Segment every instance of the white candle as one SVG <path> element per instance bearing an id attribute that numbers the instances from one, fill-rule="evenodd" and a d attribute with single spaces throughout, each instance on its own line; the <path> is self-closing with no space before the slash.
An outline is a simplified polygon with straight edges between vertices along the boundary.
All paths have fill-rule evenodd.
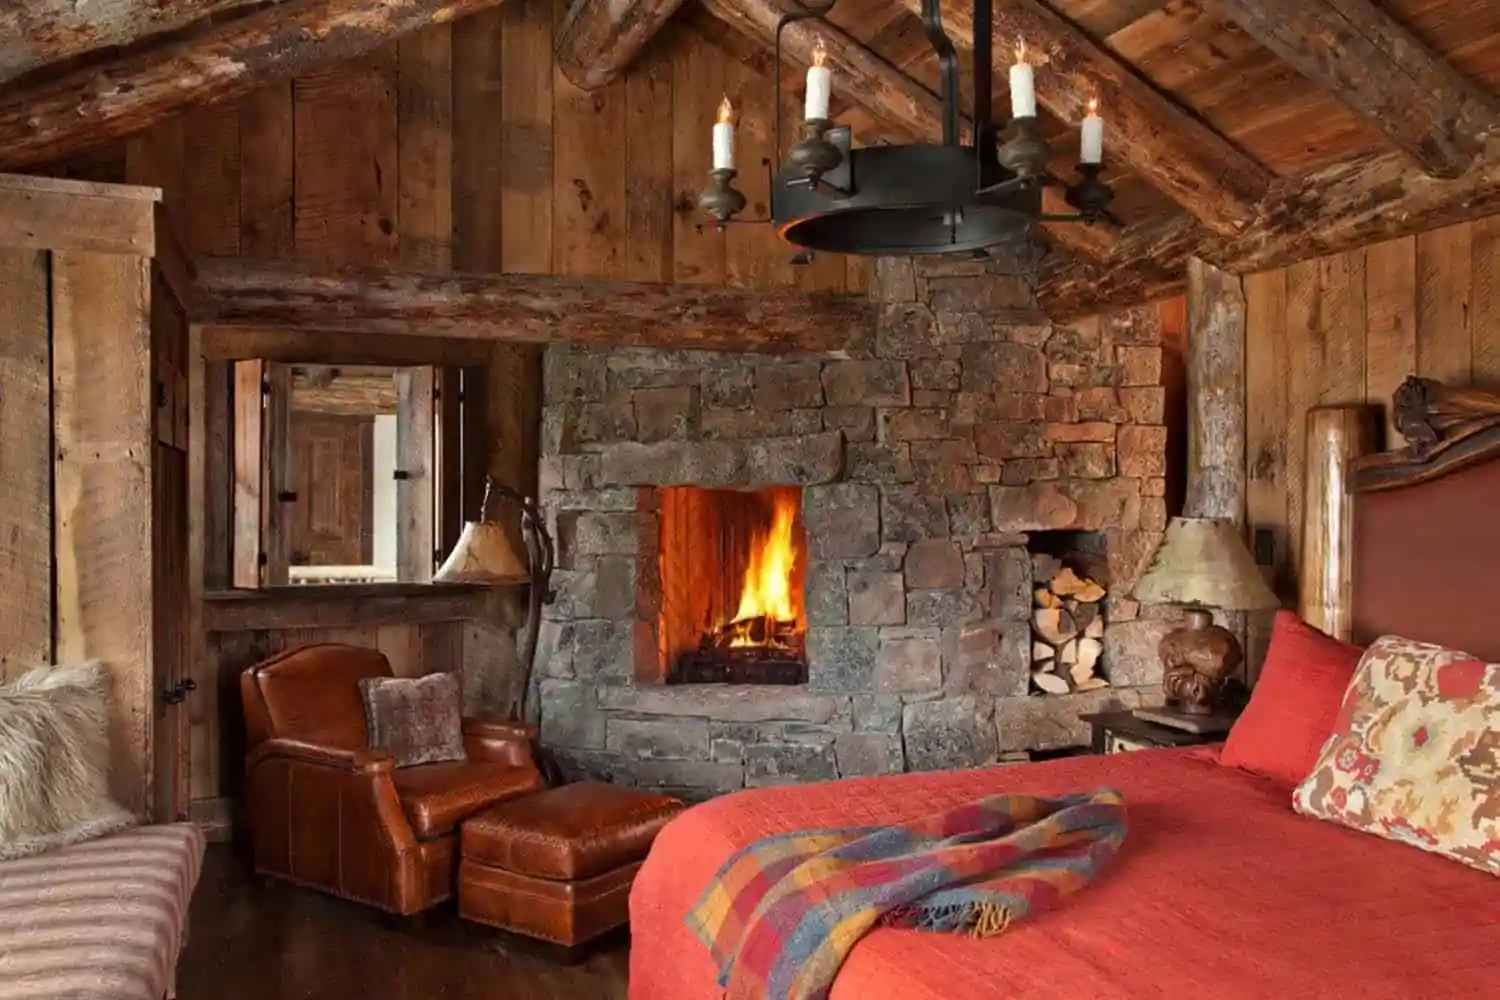
<path id="1" fill-rule="evenodd" d="M 1102 154 L 1104 123 L 1098 112 L 1099 103 L 1097 97 L 1088 101 L 1088 112 L 1082 122 L 1081 131 L 1081 162 L 1087 164 L 1101 164 Z"/>
<path id="2" fill-rule="evenodd" d="M 808 68 L 806 78 L 805 120 L 826 120 L 829 115 L 831 92 L 831 70 L 825 65 L 826 53 L 823 41 L 819 37 L 812 51 L 812 65 Z"/>
<path id="3" fill-rule="evenodd" d="M 734 129 L 732 121 L 733 108 L 726 94 L 718 110 L 718 118 L 712 133 L 713 157 L 713 170 L 734 170 L 734 147 L 733 143 Z"/>
<path id="4" fill-rule="evenodd" d="M 1016 47 L 1016 63 L 1010 68 L 1009 77 L 1012 111 L 1012 117 L 1023 118 L 1035 117 L 1037 113 L 1034 84 L 1034 71 L 1032 65 L 1027 61 L 1025 44 L 1022 40 Z"/>

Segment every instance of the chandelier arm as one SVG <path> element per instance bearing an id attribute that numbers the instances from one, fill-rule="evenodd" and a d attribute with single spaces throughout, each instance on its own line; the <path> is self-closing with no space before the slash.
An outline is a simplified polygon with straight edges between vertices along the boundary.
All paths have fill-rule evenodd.
<path id="1" fill-rule="evenodd" d="M 956 50 L 951 40 L 942 27 L 939 0 L 922 0 L 920 15 L 926 35 L 940 61 L 942 88 L 942 124 L 944 145 L 953 146 L 958 145 L 958 74 Z"/>

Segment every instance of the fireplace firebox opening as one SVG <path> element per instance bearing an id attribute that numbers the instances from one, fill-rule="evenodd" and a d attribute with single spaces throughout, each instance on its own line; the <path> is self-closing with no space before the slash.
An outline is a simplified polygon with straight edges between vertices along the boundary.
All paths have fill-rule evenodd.
<path id="1" fill-rule="evenodd" d="M 801 487 L 773 486 L 749 489 L 714 489 L 678 486 L 659 490 L 659 552 L 660 608 L 657 626 L 659 675 L 668 683 L 806 684 L 804 580 L 807 566 L 806 534 L 801 519 Z"/>
<path id="2" fill-rule="evenodd" d="M 1102 532 L 1067 530 L 1030 532 L 1027 545 L 1031 555 L 1033 596 L 1032 629 L 1032 694 L 1060 695 L 1109 687 L 1105 658 L 1106 605 L 1109 583 L 1106 537 Z"/>

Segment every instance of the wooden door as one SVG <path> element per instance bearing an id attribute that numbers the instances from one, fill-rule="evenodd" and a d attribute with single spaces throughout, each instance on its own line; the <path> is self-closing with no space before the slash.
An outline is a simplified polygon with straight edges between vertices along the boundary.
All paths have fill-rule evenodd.
<path id="1" fill-rule="evenodd" d="M 289 518 L 291 561 L 294 565 L 329 566 L 364 566 L 374 563 L 373 462 L 374 416 L 336 415 L 293 411 L 290 424 L 290 460 L 300 480 Z"/>

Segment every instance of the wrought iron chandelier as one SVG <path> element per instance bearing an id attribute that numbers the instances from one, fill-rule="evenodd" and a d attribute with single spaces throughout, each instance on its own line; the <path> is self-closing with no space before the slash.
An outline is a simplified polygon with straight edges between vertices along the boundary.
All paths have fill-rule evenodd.
<path id="1" fill-rule="evenodd" d="M 1082 124 L 1079 180 L 1064 186 L 1047 171 L 1053 153 L 1042 137 L 1035 101 L 1034 72 L 1021 39 L 1010 75 L 1012 115 L 1003 131 L 992 115 L 993 0 L 973 0 L 973 114 L 968 143 L 961 142 L 957 53 L 941 23 L 939 0 L 922 0 L 921 19 L 941 68 L 942 143 L 854 147 L 850 128 L 829 121 L 832 74 L 819 38 L 807 73 L 804 119 L 785 165 L 767 168 L 770 175 L 770 218 L 761 220 L 738 220 L 747 200 L 735 186 L 732 109 L 726 96 L 714 128 L 712 180 L 699 197 L 699 206 L 721 231 L 730 221 L 770 222 L 785 241 L 809 251 L 878 256 L 959 253 L 981 256 L 1000 244 L 1030 244 L 1038 221 L 1093 223 L 1105 218 L 1114 191 L 1101 179 L 1103 122 L 1094 99 Z M 776 65 L 782 65 L 782 34 L 787 25 L 806 20 L 824 21 L 837 0 L 801 0 L 800 10 L 782 15 L 775 33 Z M 1043 212 L 1042 188 L 1060 184 L 1074 215 Z M 776 150 L 783 150 L 781 100 L 776 100 Z"/>

